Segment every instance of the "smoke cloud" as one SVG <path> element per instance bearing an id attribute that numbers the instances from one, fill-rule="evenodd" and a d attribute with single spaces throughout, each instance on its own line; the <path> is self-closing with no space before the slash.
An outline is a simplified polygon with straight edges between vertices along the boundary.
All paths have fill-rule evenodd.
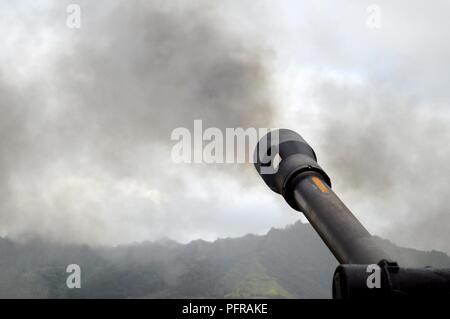
<path id="1" fill-rule="evenodd" d="M 9 79 L 2 82 L 1 135 L 1 187 L 4 191 L 0 212 L 0 233 L 17 238 L 43 236 L 60 241 L 95 243 L 118 243 L 133 240 L 155 239 L 164 236 L 185 240 L 223 233 L 219 225 L 226 223 L 231 234 L 247 232 L 240 216 L 229 209 L 240 210 L 251 203 L 223 193 L 227 187 L 239 188 L 253 172 L 241 166 L 222 168 L 197 165 L 175 165 L 170 158 L 170 150 L 174 143 L 170 138 L 172 130 L 178 127 L 192 128 L 195 119 L 202 119 L 205 127 L 267 127 L 273 115 L 269 73 L 265 66 L 265 50 L 255 41 L 240 37 L 227 28 L 217 8 L 205 1 L 189 4 L 179 2 L 141 1 L 131 4 L 127 1 L 80 1 L 82 26 L 78 31 L 65 26 L 67 4 L 54 1 L 25 8 L 25 2 L 5 12 L 5 24 L 13 20 L 9 44 L 19 51 L 17 59 L 3 51 L 3 58 L 13 60 L 17 66 L 6 71 Z M 224 202 L 241 201 L 244 205 L 222 207 Z M 228 175 L 230 182 L 215 182 Z M 16 83 L 10 88 L 5 81 Z M 23 69 L 26 79 L 18 72 Z"/>
<path id="2" fill-rule="evenodd" d="M 368 3 L 352 1 L 344 7 L 332 1 L 263 1 L 205 2 L 156 1 L 78 1 L 83 13 L 81 29 L 69 29 L 65 25 L 67 1 L 17 1 L 14 5 L 0 8 L 0 34 L 3 40 L 0 58 L 0 234 L 18 239 L 39 236 L 67 242 L 113 244 L 169 237 L 184 241 L 200 237 L 206 239 L 265 231 L 272 226 L 281 226 L 298 219 L 280 197 L 268 191 L 250 165 L 173 164 L 170 159 L 172 129 L 179 127 L 192 128 L 194 119 L 202 119 L 205 127 L 285 127 L 297 130 L 315 149 L 321 164 L 329 173 L 336 191 L 372 233 L 411 247 L 450 251 L 448 240 L 450 221 L 448 193 L 450 120 L 449 29 L 447 14 L 450 9 L 446 1 L 436 1 L 431 4 L 414 1 L 377 1 L 380 12 L 380 28 L 372 29 L 366 24 Z"/>

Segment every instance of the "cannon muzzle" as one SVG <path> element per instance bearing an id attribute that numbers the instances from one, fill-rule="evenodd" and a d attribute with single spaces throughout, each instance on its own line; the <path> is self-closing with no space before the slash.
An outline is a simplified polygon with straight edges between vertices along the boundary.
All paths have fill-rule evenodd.
<path id="1" fill-rule="evenodd" d="M 388 255 L 379 248 L 370 234 L 332 190 L 330 178 L 317 162 L 317 158 L 313 149 L 301 136 L 293 131 L 285 129 L 280 129 L 269 133 L 260 140 L 255 151 L 255 166 L 258 172 L 267 185 L 274 191 L 282 195 L 291 207 L 303 213 L 339 262 L 343 264 L 366 264 L 377 263 L 383 259 L 387 259 Z M 274 167 L 276 158 L 280 160 L 278 167 Z M 272 167 L 272 170 L 263 170 L 268 167 Z"/>

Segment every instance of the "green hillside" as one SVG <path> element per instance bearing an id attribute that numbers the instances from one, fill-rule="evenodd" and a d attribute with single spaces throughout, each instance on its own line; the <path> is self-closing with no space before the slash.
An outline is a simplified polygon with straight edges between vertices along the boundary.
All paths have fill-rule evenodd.
<path id="1" fill-rule="evenodd" d="M 250 235 L 233 239 L 221 239 L 211 242 L 199 240 L 183 245 L 167 239 L 161 241 L 115 247 L 93 247 L 74 245 L 62 245 L 36 240 L 26 243 L 17 243 L 7 239 L 0 239 L 0 298 L 132 298 L 331 298 L 331 277 L 337 262 L 310 226 L 299 222 L 284 229 L 273 229 L 263 236 Z M 450 267 L 450 257 L 441 252 L 426 252 L 398 247 L 387 241 L 379 239 L 384 248 L 403 266 L 427 266 Z M 80 264 L 82 273 L 80 289 L 67 289 L 66 284 L 66 266 L 73 263 Z"/>

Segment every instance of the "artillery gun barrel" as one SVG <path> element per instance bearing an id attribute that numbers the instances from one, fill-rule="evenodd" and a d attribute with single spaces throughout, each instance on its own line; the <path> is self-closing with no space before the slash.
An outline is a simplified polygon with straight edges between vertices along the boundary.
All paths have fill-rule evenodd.
<path id="1" fill-rule="evenodd" d="M 341 265 L 336 268 L 333 278 L 333 297 L 340 299 L 366 298 L 381 297 L 418 297 L 425 298 L 450 297 L 450 269 L 418 268 L 402 268 L 383 251 L 371 235 L 331 189 L 331 182 L 329 177 L 319 165 L 314 151 L 301 136 L 290 130 L 282 129 L 270 132 L 258 142 L 255 152 L 255 167 L 264 181 L 273 191 L 282 195 L 291 207 L 303 213 L 337 259 Z M 379 284 L 378 289 L 368 285 L 368 269 L 377 269 L 379 273 Z"/>
<path id="2" fill-rule="evenodd" d="M 316 156 L 313 150 L 299 134 L 289 130 L 283 129 L 268 133 L 259 143 L 255 155 L 255 165 L 262 178 L 272 190 L 284 196 L 287 202 L 295 209 L 302 212 L 336 258 L 342 264 L 375 264 L 389 256 L 379 248 L 371 235 L 332 190 L 330 179 L 323 169 L 318 165 Z M 281 160 L 276 169 L 274 161 L 278 156 Z"/>

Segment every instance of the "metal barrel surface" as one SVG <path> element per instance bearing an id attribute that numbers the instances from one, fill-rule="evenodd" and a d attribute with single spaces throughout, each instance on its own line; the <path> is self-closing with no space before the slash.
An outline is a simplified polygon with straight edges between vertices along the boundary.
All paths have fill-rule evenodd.
<path id="1" fill-rule="evenodd" d="M 377 264 L 380 260 L 389 258 L 388 254 L 381 250 L 371 235 L 331 189 L 331 182 L 327 174 L 319 165 L 314 151 L 301 136 L 290 130 L 282 129 L 269 133 L 259 141 L 255 154 L 255 167 L 263 179 L 270 188 L 284 197 L 291 207 L 302 212 L 333 254 L 341 264 Z M 273 166 L 275 157 L 281 158 L 278 167 L 268 170 L 267 168 Z"/>

